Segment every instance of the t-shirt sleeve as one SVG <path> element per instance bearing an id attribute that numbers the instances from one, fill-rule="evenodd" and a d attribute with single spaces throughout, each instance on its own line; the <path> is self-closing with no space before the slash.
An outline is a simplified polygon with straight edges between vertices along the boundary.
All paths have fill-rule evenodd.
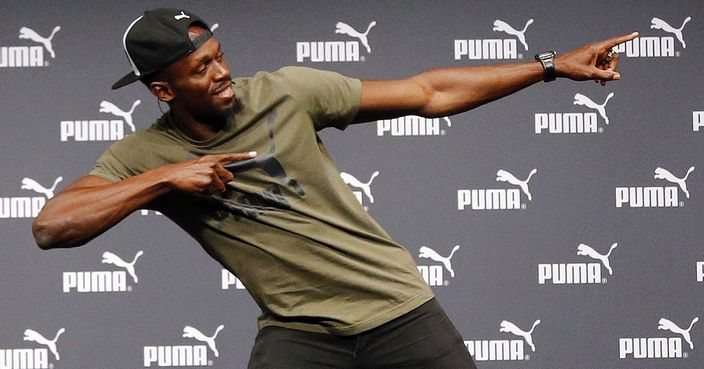
<path id="1" fill-rule="evenodd" d="M 125 144 L 121 141 L 115 143 L 103 153 L 96 163 L 93 169 L 88 174 L 100 177 L 115 183 L 135 174 L 123 160 L 124 160 L 119 153 Z"/>
<path id="2" fill-rule="evenodd" d="M 292 87 L 296 97 L 306 104 L 308 112 L 313 120 L 316 130 L 328 127 L 335 127 L 339 129 L 344 129 L 351 123 L 358 111 L 361 98 L 361 80 L 347 77 L 335 72 L 325 71 L 302 67 L 284 67 L 279 72 L 292 83 Z"/>

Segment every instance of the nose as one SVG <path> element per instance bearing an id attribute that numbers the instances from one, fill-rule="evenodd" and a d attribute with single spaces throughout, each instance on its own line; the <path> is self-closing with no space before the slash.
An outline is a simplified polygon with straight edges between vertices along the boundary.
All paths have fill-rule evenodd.
<path id="1" fill-rule="evenodd" d="M 231 79 L 231 75 L 227 64 L 224 60 L 216 61 L 218 60 L 214 61 L 214 78 L 216 81 L 229 80 Z"/>

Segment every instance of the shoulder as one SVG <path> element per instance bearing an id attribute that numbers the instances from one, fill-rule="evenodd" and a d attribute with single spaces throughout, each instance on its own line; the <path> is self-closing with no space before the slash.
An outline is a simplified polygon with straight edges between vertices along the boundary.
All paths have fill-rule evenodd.
<path id="1" fill-rule="evenodd" d="M 261 87 L 269 85 L 281 85 L 288 86 L 292 88 L 301 87 L 307 87 L 314 86 L 319 83 L 323 83 L 340 82 L 352 79 L 335 72 L 306 67 L 294 66 L 286 66 L 272 72 L 263 71 L 256 73 L 253 77 L 241 79 L 234 83 L 238 84 Z"/>
<path id="2" fill-rule="evenodd" d="M 159 136 L 157 132 L 156 124 L 148 128 L 138 130 L 134 133 L 130 134 L 126 136 L 120 140 L 115 142 L 110 146 L 108 150 L 112 151 L 119 150 L 128 150 L 140 147 L 141 146 L 146 146 L 157 137 Z"/>
<path id="3" fill-rule="evenodd" d="M 122 139 L 113 143 L 107 150 L 105 154 L 121 160 L 132 162 L 140 162 L 145 158 L 163 151 L 172 146 L 178 145 L 178 141 L 173 134 L 165 124 L 162 117 L 149 127 L 135 132 L 126 136 Z"/>

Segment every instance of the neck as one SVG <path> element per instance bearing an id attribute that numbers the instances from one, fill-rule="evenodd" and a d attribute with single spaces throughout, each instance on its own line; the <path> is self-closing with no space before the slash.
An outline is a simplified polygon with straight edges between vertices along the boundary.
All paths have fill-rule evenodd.
<path id="1" fill-rule="evenodd" d="M 205 119 L 196 117 L 175 107 L 173 106 L 171 110 L 174 123 L 184 134 L 190 138 L 198 141 L 202 141 L 210 139 L 223 129 L 224 129 L 227 119 L 226 117 L 213 117 L 209 119 Z"/>

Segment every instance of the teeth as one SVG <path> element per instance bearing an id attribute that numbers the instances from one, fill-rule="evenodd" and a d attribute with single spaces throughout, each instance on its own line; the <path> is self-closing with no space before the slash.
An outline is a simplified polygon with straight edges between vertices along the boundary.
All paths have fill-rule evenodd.
<path id="1" fill-rule="evenodd" d="M 231 96 L 233 95 L 233 91 L 231 87 L 232 86 L 228 86 L 223 89 L 218 91 L 216 94 L 218 96 Z"/>

